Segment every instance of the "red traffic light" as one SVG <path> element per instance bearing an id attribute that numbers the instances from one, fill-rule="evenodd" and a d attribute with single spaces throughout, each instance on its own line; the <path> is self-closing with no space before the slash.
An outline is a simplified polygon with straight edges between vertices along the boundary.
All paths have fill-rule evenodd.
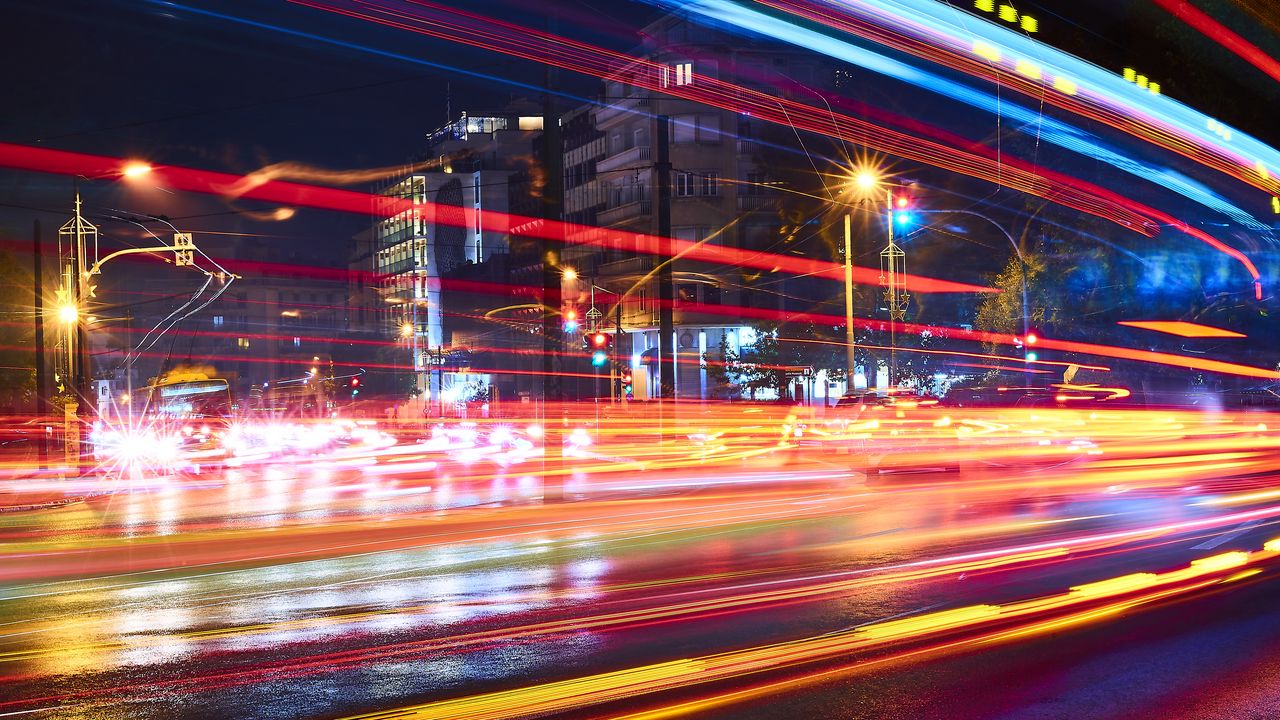
<path id="1" fill-rule="evenodd" d="M 358 387 L 360 384 L 360 379 L 357 377 L 353 377 L 350 382 L 351 387 Z"/>
<path id="2" fill-rule="evenodd" d="M 595 347 L 600 348 L 606 346 L 608 342 L 608 334 L 596 332 L 591 337 L 591 344 Z"/>
<path id="3" fill-rule="evenodd" d="M 627 371 L 622 374 L 621 379 L 621 383 L 628 385 L 632 383 L 632 377 L 631 372 Z"/>
<path id="4" fill-rule="evenodd" d="M 1033 332 L 1030 332 L 1025 335 L 1024 342 L 1027 345 L 1033 345 L 1037 343 L 1039 338 L 1037 334 Z"/>
<path id="5" fill-rule="evenodd" d="M 899 209 L 905 209 L 911 206 L 911 198 L 906 195 L 900 195 L 895 198 L 894 204 Z"/>

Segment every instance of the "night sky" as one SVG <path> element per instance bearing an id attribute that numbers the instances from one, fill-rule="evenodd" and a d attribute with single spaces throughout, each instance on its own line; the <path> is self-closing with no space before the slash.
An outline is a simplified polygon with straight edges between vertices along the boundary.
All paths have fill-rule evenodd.
<path id="1" fill-rule="evenodd" d="M 497 110 L 514 98 L 534 96 L 544 77 L 540 66 L 283 2 L 227 3 L 195 1 L 181 4 L 102 0 L 49 3 L 0 2 L 0 53 L 4 53 L 6 113 L 0 114 L 0 140 L 240 173 L 288 160 L 342 171 L 400 164 L 422 149 L 424 135 L 464 109 L 474 113 Z M 1167 92 L 1267 140 L 1276 133 L 1268 109 L 1277 86 L 1260 73 L 1144 2 L 1057 1 L 1023 4 L 1024 11 L 1042 13 L 1042 39 L 1106 66 L 1137 63 L 1164 80 Z M 89 213 L 107 214 L 112 209 L 161 214 L 183 220 L 185 229 L 240 233 L 317 252 L 317 264 L 343 264 L 350 236 L 369 225 L 366 218 L 303 210 L 287 223 L 254 221 L 240 211 L 272 209 L 218 198 L 173 195 L 151 188 L 127 188 L 101 181 L 83 187 Z M 506 0 L 475 5 L 475 11 L 538 28 L 554 21 L 554 31 L 624 51 L 636 45 L 637 30 L 660 12 L 646 3 L 567 0 L 536 5 Z M 10 241 L 28 238 L 33 216 L 60 224 L 70 201 L 70 181 L 61 177 L 0 172 L 0 234 Z M 1251 26 L 1249 14 L 1228 6 L 1219 16 L 1268 50 L 1273 38 Z M 559 72 L 557 84 L 568 95 L 591 96 L 596 90 L 595 80 Z M 1255 88 L 1254 102 L 1239 103 L 1234 93 Z M 430 67 L 404 58 L 442 64 L 459 70 Z M 489 77 L 468 77 L 461 69 Z"/>

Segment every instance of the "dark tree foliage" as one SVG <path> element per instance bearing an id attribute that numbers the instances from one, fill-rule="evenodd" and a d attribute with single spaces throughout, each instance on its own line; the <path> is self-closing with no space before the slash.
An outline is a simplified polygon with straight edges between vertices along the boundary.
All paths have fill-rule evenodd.
<path id="1" fill-rule="evenodd" d="M 0 303 L 3 319 L 0 323 L 0 410 L 12 411 L 29 409 L 34 395 L 34 326 L 31 271 L 17 262 L 8 253 L 0 253 Z"/>

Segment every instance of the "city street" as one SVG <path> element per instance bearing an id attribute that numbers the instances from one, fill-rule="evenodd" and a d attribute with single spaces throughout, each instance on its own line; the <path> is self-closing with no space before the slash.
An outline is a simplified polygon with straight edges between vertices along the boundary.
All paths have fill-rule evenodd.
<path id="1" fill-rule="evenodd" d="M 1132 413 L 1077 433 L 1095 451 L 1054 467 L 1011 462 L 996 476 L 976 470 L 884 472 L 870 484 L 862 471 L 839 472 L 820 451 L 765 470 L 786 448 L 700 470 L 698 460 L 663 475 L 580 473 L 564 502 L 543 503 L 538 488 L 501 497 L 493 481 L 429 489 L 423 476 L 390 494 L 368 474 L 318 485 L 314 468 L 329 461 L 156 477 L 150 484 L 47 510 L 4 515 L 3 712 L 85 717 L 290 717 L 303 702 L 315 717 L 345 717 L 401 709 L 404 717 L 520 717 L 550 710 L 593 716 L 776 717 L 781 709 L 851 717 L 1060 717 L 1064 702 L 1080 717 L 1215 716 L 1219 705 L 1187 702 L 1206 683 L 1242 717 L 1263 716 L 1277 702 L 1266 652 L 1280 639 L 1280 624 L 1270 613 L 1280 549 L 1262 550 L 1280 531 L 1273 475 L 1262 471 L 1280 450 L 1280 435 L 1258 432 L 1257 416 L 1203 418 L 1174 437 L 1155 434 L 1173 413 Z M 1036 412 L 1039 429 L 1090 421 L 1082 413 Z M 1106 468 L 1162 466 L 1169 472 L 1126 472 L 1125 487 L 1109 481 Z M 590 466 L 612 451 L 606 438 L 589 456 L 561 462 Z M 1032 414 L 1005 412 L 1007 441 Z M 770 410 L 759 421 L 766 427 L 787 419 Z M 931 426 L 946 415 L 937 409 L 918 420 Z M 731 487 L 718 483 L 729 472 L 740 473 Z"/>
<path id="2" fill-rule="evenodd" d="M 0 127 L 0 720 L 1280 720 L 1280 273 L 1280 0 L 57 0 L 0 0 L 0 67 L 6 68 Z"/>

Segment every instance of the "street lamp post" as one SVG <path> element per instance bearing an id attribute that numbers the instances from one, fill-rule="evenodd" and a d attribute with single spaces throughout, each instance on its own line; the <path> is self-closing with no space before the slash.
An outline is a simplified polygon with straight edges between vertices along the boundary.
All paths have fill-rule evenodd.
<path id="1" fill-rule="evenodd" d="M 985 214 L 970 210 L 960 209 L 950 209 L 948 210 L 918 210 L 918 212 L 933 214 L 962 214 L 976 217 L 986 221 L 992 225 L 1005 236 L 1019 260 L 1021 272 L 1022 320 L 1023 318 L 1022 328 L 1024 341 L 1030 334 L 1027 283 L 1027 269 L 1025 257 L 1019 245 L 1008 231 L 1001 224 Z"/>
<path id="2" fill-rule="evenodd" d="M 844 239 L 844 272 L 846 344 L 846 391 L 850 392 L 855 388 L 856 365 L 856 337 L 854 319 L 853 248 L 852 233 L 852 213 L 846 212 L 843 219 Z M 862 205 L 871 197 L 881 181 L 879 172 L 869 166 L 856 170 L 852 177 L 854 188 L 859 196 L 858 205 Z"/>
<path id="3" fill-rule="evenodd" d="M 856 337 L 854 323 L 854 295 L 852 266 L 852 249 L 851 214 L 846 213 L 844 217 L 844 272 L 846 339 L 846 384 L 847 392 L 851 392 L 855 385 L 856 363 Z"/>
<path id="4" fill-rule="evenodd" d="M 587 315 L 591 320 L 591 330 L 595 330 L 595 319 L 602 316 L 595 306 L 594 297 L 595 290 L 600 290 L 605 293 L 614 295 L 616 301 L 613 309 L 615 325 L 614 341 L 611 348 L 610 367 L 610 387 L 611 403 L 614 399 L 616 390 L 619 402 L 621 398 L 621 392 L 618 386 L 616 375 L 619 365 L 620 342 L 622 335 L 621 307 L 622 297 L 615 292 L 597 285 L 593 281 L 591 285 L 590 308 Z"/>

